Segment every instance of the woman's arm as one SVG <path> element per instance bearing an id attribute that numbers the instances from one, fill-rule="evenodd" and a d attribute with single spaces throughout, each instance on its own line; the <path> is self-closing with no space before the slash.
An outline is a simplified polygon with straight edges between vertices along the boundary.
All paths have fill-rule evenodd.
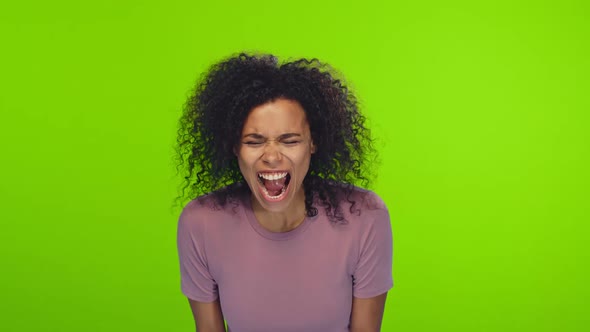
<path id="1" fill-rule="evenodd" d="M 353 297 L 352 311 L 351 315 L 350 332 L 378 332 L 380 331 L 387 294 L 387 292 L 371 298 L 359 298 Z"/>
<path id="2" fill-rule="evenodd" d="M 224 320 L 220 304 L 219 299 L 209 303 L 196 301 L 189 299 L 189 303 L 195 320 L 196 331 L 201 332 L 226 332 Z"/>

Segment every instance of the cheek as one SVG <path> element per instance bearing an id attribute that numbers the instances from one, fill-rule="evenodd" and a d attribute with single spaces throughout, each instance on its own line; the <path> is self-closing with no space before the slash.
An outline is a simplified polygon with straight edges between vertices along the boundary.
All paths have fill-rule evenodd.
<path id="1" fill-rule="evenodd" d="M 247 163 L 242 154 L 238 154 L 237 157 L 238 165 L 243 174 L 246 169 L 247 169 Z"/>
<path id="2" fill-rule="evenodd" d="M 310 166 L 311 154 L 305 154 L 303 155 L 298 155 L 296 159 L 292 159 L 297 169 L 305 173 L 306 173 Z M 304 175 L 306 174 L 301 174 Z"/>
<path id="3" fill-rule="evenodd" d="M 239 151 L 237 155 L 238 163 L 239 167 L 242 172 L 249 170 L 253 168 L 256 161 L 257 160 L 256 153 L 247 153 L 243 151 Z"/>

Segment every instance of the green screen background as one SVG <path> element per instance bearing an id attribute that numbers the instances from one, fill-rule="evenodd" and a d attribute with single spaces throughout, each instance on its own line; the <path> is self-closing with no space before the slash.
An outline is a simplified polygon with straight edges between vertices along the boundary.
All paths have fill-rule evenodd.
<path id="1" fill-rule="evenodd" d="M 3 2 L 0 6 L 0 61 L 1 221 L 0 331 L 192 331 L 193 324 L 188 303 L 180 292 L 175 237 L 178 210 L 172 207 L 178 184 L 172 159 L 176 124 L 183 103 L 199 74 L 216 60 L 242 50 L 270 52 L 284 58 L 317 57 L 342 71 L 356 92 L 377 140 L 381 159 L 374 188 L 390 207 L 394 237 L 394 287 L 388 295 L 383 331 L 585 331 L 589 325 L 589 189 L 589 7 L 586 1 L 359 1 L 108 1 L 96 2 L 57 1 Z"/>

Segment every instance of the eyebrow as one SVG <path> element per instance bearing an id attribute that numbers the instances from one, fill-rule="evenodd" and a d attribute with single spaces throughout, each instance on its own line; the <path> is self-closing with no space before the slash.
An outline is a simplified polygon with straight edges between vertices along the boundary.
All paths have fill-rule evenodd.
<path id="1" fill-rule="evenodd" d="M 296 133 L 287 133 L 280 135 L 278 138 L 279 140 L 292 138 L 295 137 L 300 137 L 303 135 Z M 263 139 L 265 138 L 264 136 L 256 133 L 251 133 L 243 136 L 243 138 Z"/>

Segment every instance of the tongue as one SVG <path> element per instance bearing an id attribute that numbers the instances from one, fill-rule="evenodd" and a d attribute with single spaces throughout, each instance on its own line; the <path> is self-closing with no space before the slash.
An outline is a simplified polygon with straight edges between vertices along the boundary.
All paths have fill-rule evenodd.
<path id="1" fill-rule="evenodd" d="M 283 177 L 283 178 L 276 180 L 264 180 L 264 185 L 268 192 L 271 196 L 276 196 L 280 194 L 285 184 L 286 178 L 287 177 Z"/>

